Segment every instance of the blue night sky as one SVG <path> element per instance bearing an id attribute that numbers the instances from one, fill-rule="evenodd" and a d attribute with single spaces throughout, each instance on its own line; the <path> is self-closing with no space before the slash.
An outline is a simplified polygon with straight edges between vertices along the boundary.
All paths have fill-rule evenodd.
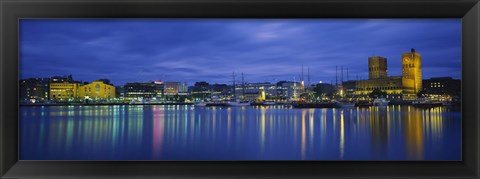
<path id="1" fill-rule="evenodd" d="M 244 73 L 246 82 L 274 82 L 282 80 L 299 80 L 302 63 L 304 67 L 305 81 L 307 77 L 307 70 L 309 66 L 311 83 L 335 81 L 335 66 L 338 65 L 340 76 L 340 66 L 344 65 L 344 80 L 348 79 L 345 72 L 348 67 L 349 79 L 368 78 L 368 56 L 382 56 L 388 59 L 388 76 L 401 76 L 401 52 L 409 52 L 412 47 L 422 55 L 423 78 L 451 76 L 460 80 L 461 74 L 461 19 L 323 19 L 311 20 L 289 19 L 227 19 L 223 20 L 217 19 L 106 19 L 102 20 L 58 19 L 53 20 L 25 19 L 20 21 L 20 78 L 61 76 L 72 74 L 75 80 L 90 81 L 103 78 L 110 79 L 114 85 L 122 85 L 127 82 L 148 82 L 153 80 L 176 81 L 186 82 L 190 85 L 197 81 L 206 81 L 210 83 L 225 83 L 230 84 L 232 71 L 237 74 Z"/>

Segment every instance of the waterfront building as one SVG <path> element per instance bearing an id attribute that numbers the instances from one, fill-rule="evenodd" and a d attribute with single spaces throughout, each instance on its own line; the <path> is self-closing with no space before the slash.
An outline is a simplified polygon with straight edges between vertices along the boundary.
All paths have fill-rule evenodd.
<path id="1" fill-rule="evenodd" d="M 164 92 L 165 88 L 165 83 L 163 81 L 159 80 L 156 80 L 152 82 L 154 85 L 154 90 L 155 94 L 156 94 L 154 98 L 158 101 L 164 101 L 165 96 Z"/>
<path id="2" fill-rule="evenodd" d="M 211 91 L 209 83 L 205 82 L 206 81 L 202 81 L 200 82 L 196 82 L 189 90 L 191 95 L 195 102 L 196 101 L 204 101 L 209 98 L 211 97 Z"/>
<path id="3" fill-rule="evenodd" d="M 78 99 L 79 88 L 81 84 L 77 82 L 72 82 L 56 81 L 54 83 L 53 79 L 50 83 L 50 87 L 49 94 L 50 100 L 62 102 L 73 101 Z"/>
<path id="4" fill-rule="evenodd" d="M 85 100 L 103 100 L 112 99 L 116 97 L 116 94 L 115 87 L 109 83 L 109 80 L 105 80 L 99 81 L 101 80 L 93 81 L 92 83 L 80 86 L 78 91 L 79 97 L 80 99 Z"/>
<path id="5" fill-rule="evenodd" d="M 135 82 L 137 83 L 126 83 L 124 86 L 124 100 L 129 100 L 127 101 L 134 100 L 149 100 L 156 99 L 159 95 L 161 96 L 159 89 L 161 89 L 161 85 L 158 85 L 154 83 L 141 83 Z"/>
<path id="6" fill-rule="evenodd" d="M 188 91 L 187 84 L 183 82 L 165 82 L 164 94 L 168 96 L 175 95 L 188 95 Z"/>
<path id="7" fill-rule="evenodd" d="M 342 93 L 342 96 L 350 100 L 355 96 L 356 86 L 356 81 L 354 80 L 350 80 L 342 82 L 342 89 L 340 90 L 344 90 L 340 93 Z"/>
<path id="8" fill-rule="evenodd" d="M 373 56 L 368 58 L 369 75 L 369 79 L 386 78 L 387 78 L 387 59 L 384 57 L 377 56 Z"/>
<path id="9" fill-rule="evenodd" d="M 417 97 L 417 93 L 422 89 L 422 73 L 421 60 L 421 56 L 418 52 L 417 54 L 413 48 L 412 47 L 411 52 L 408 52 L 402 53 L 402 79 L 404 99 L 414 99 Z"/>
<path id="10" fill-rule="evenodd" d="M 167 95 L 174 95 L 178 94 L 178 86 L 179 88 L 178 82 L 166 82 L 165 85 L 164 94 Z"/>
<path id="11" fill-rule="evenodd" d="M 355 85 L 356 89 L 355 95 L 356 93 L 357 98 L 368 98 L 370 93 L 374 91 L 373 90 L 377 89 L 387 93 L 387 96 L 384 96 L 389 100 L 398 100 L 402 99 L 403 89 L 402 81 L 402 77 L 400 76 L 389 76 L 391 77 L 365 80 L 358 80 Z"/>
<path id="12" fill-rule="evenodd" d="M 357 80 L 355 84 L 355 89 L 354 93 L 356 98 L 368 98 L 368 95 L 375 89 L 383 91 L 387 93 L 386 98 L 390 100 L 412 100 L 417 98 L 417 94 L 422 88 L 422 81 L 421 58 L 419 53 L 412 49 L 411 52 L 402 53 L 402 76 L 388 76 L 387 63 L 386 58 L 377 56 L 369 57 L 369 79 L 365 80 Z"/>
<path id="13" fill-rule="evenodd" d="M 111 84 L 109 79 L 99 79 L 95 81 L 99 81 L 102 82 L 105 84 L 112 85 L 113 87 L 113 84 Z"/>
<path id="14" fill-rule="evenodd" d="M 266 99 L 274 99 L 277 95 L 277 90 L 276 85 L 268 82 L 264 82 L 262 83 L 248 83 L 244 85 L 238 84 L 240 85 L 236 85 L 235 92 L 236 92 L 236 96 L 239 97 L 244 100 L 251 101 L 262 101 Z"/>
<path id="15" fill-rule="evenodd" d="M 188 92 L 188 87 L 186 82 L 178 82 L 178 95 L 186 95 L 190 94 Z"/>
<path id="16" fill-rule="evenodd" d="M 50 82 L 53 83 L 70 83 L 74 82 L 73 79 L 72 75 L 66 75 L 64 76 L 54 76 L 50 78 Z"/>
<path id="17" fill-rule="evenodd" d="M 258 101 L 256 102 L 264 101 L 266 99 L 265 96 L 265 92 L 263 91 L 259 92 L 248 92 L 244 93 L 243 97 L 244 99 L 242 100 L 253 102 Z"/>
<path id="18" fill-rule="evenodd" d="M 304 91 L 303 85 L 299 82 L 283 81 L 281 81 L 277 83 L 277 96 L 284 99 L 293 100 L 297 100 Z"/>
<path id="19" fill-rule="evenodd" d="M 321 100 L 327 100 L 328 97 L 333 97 L 334 94 L 337 89 L 335 88 L 337 88 L 334 84 L 324 83 L 317 83 L 313 89 L 314 92 L 318 98 L 316 99 Z"/>
<path id="20" fill-rule="evenodd" d="M 439 77 L 437 78 L 432 78 L 423 80 L 422 85 L 424 94 L 428 96 L 437 100 L 451 100 L 454 98 L 460 99 L 461 93 L 461 80 L 457 79 L 453 79 L 452 77 Z"/>
<path id="21" fill-rule="evenodd" d="M 125 94 L 124 86 L 115 86 L 115 94 L 116 98 L 118 98 L 120 100 L 124 100 Z"/>
<path id="22" fill-rule="evenodd" d="M 210 88 L 212 91 L 211 96 L 212 100 L 224 100 L 229 99 L 232 94 L 231 91 L 231 86 L 229 86 L 225 84 L 213 84 L 215 85 L 211 85 Z"/>
<path id="23" fill-rule="evenodd" d="M 79 100 L 79 88 L 82 84 L 82 82 L 73 80 L 73 79 L 72 75 L 66 75 L 64 76 L 54 76 L 50 78 L 49 85 L 49 99 L 54 101 L 61 102 L 70 102 Z"/>
<path id="24" fill-rule="evenodd" d="M 49 87 L 50 79 L 48 78 L 30 78 L 28 79 L 20 80 L 19 83 L 19 97 L 20 101 L 24 101 L 35 102 L 49 100 Z"/>

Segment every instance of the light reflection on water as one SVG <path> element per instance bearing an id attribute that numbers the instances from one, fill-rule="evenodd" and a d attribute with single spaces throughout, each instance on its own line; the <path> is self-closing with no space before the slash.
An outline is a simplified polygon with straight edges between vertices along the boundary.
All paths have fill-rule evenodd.
<path id="1" fill-rule="evenodd" d="M 261 106 L 232 108 L 216 107 L 198 107 L 182 105 L 163 106 L 159 105 L 133 106 L 68 106 L 20 107 L 20 160 L 27 160 L 162 160 L 461 160 L 461 116 L 459 110 L 442 107 L 427 109 L 420 109 L 409 106 L 327 109 L 295 109 L 285 106 Z"/>

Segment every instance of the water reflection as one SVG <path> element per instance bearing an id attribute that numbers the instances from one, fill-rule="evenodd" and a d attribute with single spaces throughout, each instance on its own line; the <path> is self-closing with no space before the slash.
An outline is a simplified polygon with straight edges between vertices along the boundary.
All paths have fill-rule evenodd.
<path id="1" fill-rule="evenodd" d="M 76 106 L 20 107 L 20 159 L 25 160 L 50 159 L 61 160 L 207 160 L 459 160 L 461 142 L 460 133 L 461 123 L 459 110 L 441 107 L 429 109 L 420 109 L 409 106 L 400 106 L 328 109 L 294 109 L 284 106 L 265 106 L 230 108 L 220 107 L 198 107 L 181 105 L 163 106 Z"/>
<path id="2" fill-rule="evenodd" d="M 407 159 L 419 159 L 423 158 L 423 154 L 424 148 L 423 149 L 424 137 L 424 129 L 423 131 L 424 126 L 422 124 L 422 118 L 421 111 L 419 110 L 414 110 L 416 111 L 411 111 L 408 115 L 407 120 L 405 120 L 404 129 L 405 135 L 405 139 L 407 154 Z"/>

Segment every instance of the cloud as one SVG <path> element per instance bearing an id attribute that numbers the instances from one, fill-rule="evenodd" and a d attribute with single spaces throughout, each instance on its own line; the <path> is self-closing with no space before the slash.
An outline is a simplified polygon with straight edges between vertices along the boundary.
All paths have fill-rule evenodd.
<path id="1" fill-rule="evenodd" d="M 461 21 L 456 19 L 439 20 L 435 19 L 326 19 L 322 20 L 278 19 L 258 19 L 252 20 L 240 19 L 230 20 L 210 19 L 198 20 L 190 19 L 100 20 L 52 20 L 30 19 L 20 21 L 20 69 L 22 78 L 41 76 L 45 77 L 57 75 L 72 74 L 76 79 L 89 81 L 101 78 L 109 78 L 116 85 L 121 85 L 127 82 L 148 81 L 160 79 L 172 81 L 185 81 L 191 84 L 197 81 L 208 81 L 212 83 L 230 83 L 232 71 L 239 74 L 243 71 L 248 82 L 255 82 L 298 79 L 303 63 L 305 72 L 310 67 L 311 81 L 330 81 L 335 79 L 335 66 L 348 68 L 350 79 L 355 79 L 357 75 L 363 78 L 367 76 L 367 58 L 376 55 L 387 57 L 389 75 L 401 75 L 401 53 L 414 48 L 421 54 L 424 67 L 424 77 L 447 76 L 460 76 L 461 66 Z"/>

